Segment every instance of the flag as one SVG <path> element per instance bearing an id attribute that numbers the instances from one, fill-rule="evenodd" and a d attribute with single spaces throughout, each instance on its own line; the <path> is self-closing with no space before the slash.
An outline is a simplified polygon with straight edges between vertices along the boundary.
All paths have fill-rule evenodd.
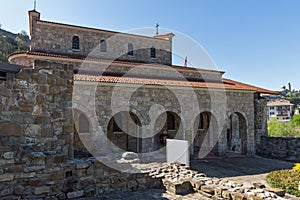
<path id="1" fill-rule="evenodd" d="M 187 57 L 186 55 L 184 62 L 184 67 L 187 67 Z"/>

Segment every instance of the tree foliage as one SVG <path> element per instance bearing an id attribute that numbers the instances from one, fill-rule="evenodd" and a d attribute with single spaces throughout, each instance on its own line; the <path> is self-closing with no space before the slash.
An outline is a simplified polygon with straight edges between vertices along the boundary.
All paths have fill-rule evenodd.
<path id="1" fill-rule="evenodd" d="M 20 31 L 22 32 L 18 34 L 9 33 L 11 32 L 5 31 L 0 29 L 0 62 L 4 62 L 7 61 L 7 56 L 12 53 L 18 51 L 25 51 L 29 50 L 29 42 L 30 42 L 28 34 L 24 31 Z"/>
<path id="2" fill-rule="evenodd" d="M 300 127 L 300 115 L 294 115 L 291 121 L 292 124 L 297 127 Z"/>

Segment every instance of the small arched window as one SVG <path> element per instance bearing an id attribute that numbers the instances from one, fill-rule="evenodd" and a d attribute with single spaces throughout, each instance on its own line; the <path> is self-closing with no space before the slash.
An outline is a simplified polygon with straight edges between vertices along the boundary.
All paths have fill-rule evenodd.
<path id="1" fill-rule="evenodd" d="M 101 40 L 100 43 L 100 52 L 107 52 L 107 42 L 105 40 Z"/>
<path id="2" fill-rule="evenodd" d="M 175 130 L 175 118 L 173 114 L 168 112 L 167 113 L 167 130 Z"/>
<path id="3" fill-rule="evenodd" d="M 155 58 L 156 56 L 156 49 L 153 47 L 151 47 L 150 52 L 150 56 L 151 58 Z"/>
<path id="4" fill-rule="evenodd" d="M 73 36 L 72 43 L 72 49 L 77 50 L 81 49 L 80 48 L 79 37 L 77 36 Z"/>
<path id="5" fill-rule="evenodd" d="M 204 129 L 204 120 L 203 113 L 201 113 L 199 117 L 198 129 Z"/>
<path id="6" fill-rule="evenodd" d="M 128 55 L 133 56 L 133 44 L 129 43 L 128 46 Z"/>
<path id="7" fill-rule="evenodd" d="M 210 124 L 211 116 L 211 114 L 206 112 L 202 113 L 201 113 L 199 117 L 198 129 L 208 129 Z"/>
<path id="8" fill-rule="evenodd" d="M 79 133 L 88 133 L 90 132 L 90 128 L 89 121 L 85 115 L 84 114 L 80 114 L 79 119 Z"/>

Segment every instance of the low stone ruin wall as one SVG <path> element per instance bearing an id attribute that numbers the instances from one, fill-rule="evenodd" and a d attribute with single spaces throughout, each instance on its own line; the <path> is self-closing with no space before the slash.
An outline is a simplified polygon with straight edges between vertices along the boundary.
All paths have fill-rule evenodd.
<path id="1" fill-rule="evenodd" d="M 262 147 L 258 153 L 260 155 L 266 157 L 279 159 L 289 161 L 296 162 L 300 162 L 300 138 L 293 138 L 273 137 L 263 136 L 262 139 Z"/>
<path id="2" fill-rule="evenodd" d="M 108 167 L 92 158 L 76 160 L 75 159 L 67 160 L 66 156 L 53 155 L 47 155 L 42 152 L 10 152 L 1 153 L 0 164 L 0 199 L 67 199 L 93 197 L 98 195 L 114 193 L 122 193 L 140 190 L 163 188 L 162 182 L 160 178 L 152 178 L 146 173 L 123 173 Z M 15 138 L 8 138 L 0 137 L 1 145 L 4 142 L 16 142 Z M 7 145 L 0 148 L 11 148 Z"/>
<path id="3" fill-rule="evenodd" d="M 184 195 L 196 192 L 200 193 L 203 196 L 210 199 L 219 200 L 226 199 L 239 200 L 254 199 L 258 200 L 267 199 L 285 199 L 280 196 L 285 196 L 285 191 L 278 189 L 265 188 L 265 186 L 259 183 L 249 184 L 251 183 L 238 183 L 224 179 L 218 178 L 214 178 L 208 177 L 204 174 L 188 169 L 188 167 L 177 164 L 166 164 L 159 168 L 154 169 L 148 173 L 153 178 L 161 178 L 166 189 L 170 193 L 180 195 Z"/>

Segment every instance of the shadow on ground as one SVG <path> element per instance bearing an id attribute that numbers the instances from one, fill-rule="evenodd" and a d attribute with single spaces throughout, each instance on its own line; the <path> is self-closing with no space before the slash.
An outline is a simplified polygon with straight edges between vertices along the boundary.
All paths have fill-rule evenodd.
<path id="1" fill-rule="evenodd" d="M 255 157 L 251 158 L 247 157 L 241 158 L 228 158 L 220 159 L 216 158 L 212 159 L 208 159 L 192 160 L 191 163 L 191 169 L 201 172 L 211 177 L 215 177 L 222 178 L 227 177 L 244 176 L 261 174 L 268 173 L 275 170 L 286 169 L 291 169 L 294 165 L 294 163 L 287 162 L 271 159 L 261 158 Z"/>

